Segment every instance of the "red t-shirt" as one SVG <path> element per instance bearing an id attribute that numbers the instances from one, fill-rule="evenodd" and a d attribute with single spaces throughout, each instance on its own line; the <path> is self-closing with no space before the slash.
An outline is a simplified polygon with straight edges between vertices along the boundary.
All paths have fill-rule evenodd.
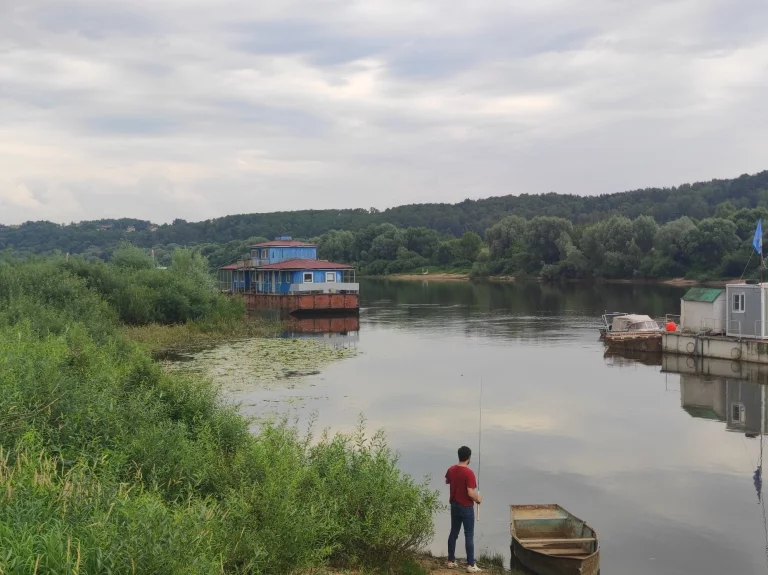
<path id="1" fill-rule="evenodd" d="M 472 506 L 474 503 L 470 498 L 467 490 L 470 488 L 475 489 L 477 485 L 474 472 L 466 466 L 454 465 L 447 470 L 445 478 L 446 483 L 450 485 L 450 502 L 465 506 Z"/>

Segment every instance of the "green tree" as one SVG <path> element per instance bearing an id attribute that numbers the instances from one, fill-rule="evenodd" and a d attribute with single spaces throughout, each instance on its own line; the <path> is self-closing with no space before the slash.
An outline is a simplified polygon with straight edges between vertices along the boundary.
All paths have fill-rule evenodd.
<path id="1" fill-rule="evenodd" d="M 373 239 L 369 252 L 369 257 L 374 260 L 378 259 L 387 260 L 391 260 L 396 259 L 399 247 L 405 247 L 406 241 L 405 233 L 400 229 L 390 224 L 386 224 L 382 226 L 381 233 Z"/>
<path id="2" fill-rule="evenodd" d="M 666 224 L 660 227 L 657 233 L 654 241 L 655 247 L 662 257 L 666 257 L 670 261 L 684 264 L 688 262 L 692 249 L 692 244 L 693 238 L 697 232 L 697 228 L 693 221 L 687 217 L 683 217 Z"/>
<path id="3" fill-rule="evenodd" d="M 465 232 L 456 244 L 454 256 L 456 260 L 467 262 L 474 262 L 483 247 L 483 241 L 480 236 L 473 232 L 469 231 L 470 232 Z"/>
<path id="4" fill-rule="evenodd" d="M 355 234 L 350 231 L 332 230 L 321 236 L 318 242 L 318 256 L 323 259 L 340 262 L 352 262 L 355 258 Z"/>
<path id="5" fill-rule="evenodd" d="M 123 243 L 113 252 L 111 260 L 115 266 L 137 270 L 142 269 L 151 269 L 155 267 L 155 262 L 147 252 L 128 243 Z"/>
<path id="6" fill-rule="evenodd" d="M 509 257 L 514 253 L 522 252 L 525 248 L 525 237 L 527 230 L 528 222 L 524 219 L 518 216 L 509 216 L 504 218 L 485 231 L 486 241 L 490 250 L 490 258 L 496 260 Z"/>
<path id="7" fill-rule="evenodd" d="M 737 249 L 740 243 L 739 239 L 736 233 L 737 227 L 732 221 L 720 218 L 707 218 L 698 224 L 696 232 L 692 234 L 692 240 L 689 246 L 691 253 L 692 260 L 699 265 L 713 270 L 719 267 L 725 256 L 729 255 Z"/>
<path id="8" fill-rule="evenodd" d="M 560 256 L 560 252 L 557 243 L 562 233 L 566 233 L 570 235 L 573 229 L 571 222 L 562 218 L 542 216 L 537 216 L 530 221 L 528 227 L 525 238 L 526 247 L 532 261 L 541 262 L 544 264 L 554 263 L 558 261 Z"/>
<path id="9" fill-rule="evenodd" d="M 636 218 L 632 223 L 633 239 L 638 248 L 643 252 L 649 252 L 653 249 L 655 237 L 658 231 L 658 226 L 655 220 L 650 216 L 644 215 Z"/>

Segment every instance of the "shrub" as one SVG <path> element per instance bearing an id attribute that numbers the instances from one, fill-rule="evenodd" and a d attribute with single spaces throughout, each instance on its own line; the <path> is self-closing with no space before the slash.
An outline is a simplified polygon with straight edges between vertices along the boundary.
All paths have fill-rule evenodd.
<path id="1" fill-rule="evenodd" d="M 268 575 L 317 568 L 331 563 L 347 566 L 378 566 L 421 548 L 432 538 L 432 515 L 441 508 L 436 493 L 401 472 L 382 432 L 366 438 L 363 422 L 353 435 L 303 435 L 285 421 L 263 424 L 254 436 L 234 406 L 224 403 L 217 387 L 198 377 L 164 373 L 143 350 L 122 338 L 116 311 L 102 297 L 121 303 L 123 279 L 136 289 L 177 282 L 163 270 L 89 263 L 53 261 L 0 265 L 0 459 L 0 572 L 17 573 L 58 571 L 89 572 L 202 573 L 227 571 Z M 185 287 L 176 310 L 196 310 L 189 315 L 203 314 L 201 321 L 226 321 L 241 310 L 203 288 Z M 124 304 L 119 312 L 165 317 L 172 312 L 159 310 L 164 296 L 153 300 L 152 308 Z"/>

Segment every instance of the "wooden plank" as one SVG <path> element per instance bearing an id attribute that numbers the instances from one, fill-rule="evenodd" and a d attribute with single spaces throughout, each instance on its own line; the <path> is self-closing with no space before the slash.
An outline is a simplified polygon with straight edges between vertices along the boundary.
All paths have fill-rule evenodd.
<path id="1" fill-rule="evenodd" d="M 547 553 L 549 549 L 555 548 L 559 547 L 568 548 L 576 552 L 583 550 L 585 545 L 590 545 L 592 544 L 578 543 L 580 544 L 569 545 L 565 543 L 551 544 L 535 544 L 523 545 L 524 548 L 541 552 Z"/>
<path id="2" fill-rule="evenodd" d="M 532 544 L 560 544 L 589 543 L 597 540 L 594 538 L 570 538 L 572 539 L 564 538 L 557 539 L 551 538 L 549 539 L 543 538 L 537 539 L 518 539 L 524 546 L 528 546 Z"/>
<path id="3" fill-rule="evenodd" d="M 535 519 L 563 519 L 567 518 L 567 514 L 564 510 L 542 507 L 531 507 L 529 508 L 514 508 L 511 510 L 513 519 L 517 521 Z"/>

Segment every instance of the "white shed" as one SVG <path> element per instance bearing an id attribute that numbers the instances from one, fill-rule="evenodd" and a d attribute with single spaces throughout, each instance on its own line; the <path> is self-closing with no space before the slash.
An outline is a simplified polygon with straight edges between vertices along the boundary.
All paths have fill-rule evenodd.
<path id="1" fill-rule="evenodd" d="M 711 288 L 693 287 L 681 299 L 681 314 L 680 327 L 682 331 L 696 332 L 725 333 L 726 329 L 726 290 L 719 288 Z"/>

